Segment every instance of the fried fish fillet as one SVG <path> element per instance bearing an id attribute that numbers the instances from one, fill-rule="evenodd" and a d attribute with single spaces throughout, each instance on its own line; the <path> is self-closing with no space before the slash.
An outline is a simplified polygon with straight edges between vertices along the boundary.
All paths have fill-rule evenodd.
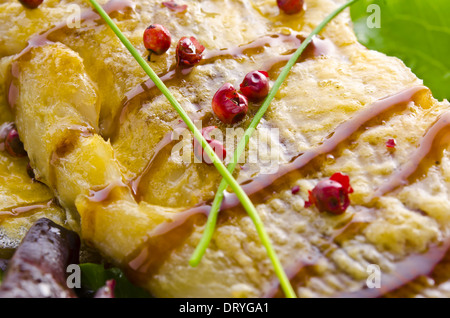
<path id="1" fill-rule="evenodd" d="M 259 153 L 256 162 L 243 161 L 235 175 L 249 193 L 298 296 L 306 297 L 355 296 L 404 295 L 447 296 L 445 271 L 436 277 L 437 265 L 444 258 L 448 247 L 450 212 L 449 192 L 450 162 L 447 150 L 448 102 L 435 100 L 422 82 L 399 60 L 367 49 L 356 41 L 347 10 L 330 23 L 310 47 L 311 52 L 295 65 L 257 129 L 258 138 L 250 140 L 249 148 L 272 150 Z M 180 125 L 180 119 L 167 100 L 153 85 L 107 26 L 83 2 L 75 2 L 83 13 L 79 27 L 69 27 L 68 2 L 47 1 L 30 15 L 15 0 L 0 4 L 0 26 L 0 40 L 5 98 L 0 107 L 13 109 L 14 119 L 37 179 L 48 186 L 66 213 L 66 225 L 79 232 L 83 241 L 99 250 L 103 256 L 122 267 L 133 281 L 158 297 L 282 297 L 273 269 L 252 222 L 231 193 L 227 193 L 213 239 L 201 263 L 196 267 L 189 266 L 188 261 L 202 234 L 209 207 L 221 178 L 213 166 L 181 161 L 172 151 L 178 141 L 167 137 Z M 275 1 L 259 0 L 201 1 L 189 2 L 187 12 L 175 13 L 154 0 L 130 2 L 114 0 L 103 5 L 143 56 L 148 55 L 142 43 L 143 30 L 151 23 L 164 24 L 176 41 L 183 36 L 195 36 L 207 49 L 200 65 L 183 72 L 176 68 L 174 43 L 165 55 L 150 57 L 149 62 L 192 118 L 207 126 L 215 125 L 225 134 L 227 127 L 212 114 L 211 101 L 214 94 L 225 82 L 238 84 L 250 70 L 267 70 L 272 80 L 277 77 L 287 57 L 319 22 L 344 1 L 336 0 L 308 0 L 305 13 L 289 16 L 278 11 Z M 335 172 L 348 174 L 354 191 L 350 197 L 352 204 L 342 216 L 318 212 L 315 207 L 305 208 L 309 189 Z M 377 265 L 383 275 L 381 288 L 367 288 L 370 265 Z M 246 128 L 258 106 L 257 102 L 251 106 L 248 115 L 232 128 Z M 390 151 L 385 142 L 394 137 L 398 145 Z M 14 29 L 21 30 L 16 37 L 10 31 Z M 290 191 L 298 185 L 300 192 Z"/>

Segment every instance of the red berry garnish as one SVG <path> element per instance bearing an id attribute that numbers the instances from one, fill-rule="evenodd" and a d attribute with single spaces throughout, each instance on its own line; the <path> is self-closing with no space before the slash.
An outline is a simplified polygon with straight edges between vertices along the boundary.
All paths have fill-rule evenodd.
<path id="1" fill-rule="evenodd" d="M 114 279 L 110 279 L 105 282 L 105 285 L 97 290 L 94 296 L 94 298 L 115 298 L 115 293 L 114 293 L 116 285 L 116 281 Z"/>
<path id="2" fill-rule="evenodd" d="M 23 157 L 27 155 L 27 153 L 24 148 L 24 146 L 19 137 L 17 130 L 13 127 L 8 133 L 6 137 L 4 142 L 5 148 L 10 155 L 14 157 Z"/>
<path id="3" fill-rule="evenodd" d="M 269 91 L 269 86 L 268 73 L 264 71 L 252 71 L 246 75 L 243 81 L 240 85 L 240 90 L 249 100 L 256 101 L 260 100 L 264 98 L 268 95 Z"/>
<path id="4" fill-rule="evenodd" d="M 346 192 L 349 193 L 353 193 L 354 191 L 350 184 L 350 180 L 349 176 L 344 174 L 340 172 L 336 172 L 338 173 L 334 173 L 329 179 L 333 181 L 335 181 L 341 184 Z"/>
<path id="5" fill-rule="evenodd" d="M 160 55 L 166 52 L 170 48 L 171 42 L 171 37 L 170 33 L 164 26 L 157 24 L 152 24 L 145 30 L 143 36 L 143 40 L 145 48 L 155 54 Z"/>
<path id="6" fill-rule="evenodd" d="M 284 13 L 289 14 L 294 14 L 298 13 L 302 11 L 304 7 L 304 0 L 277 0 L 277 4 L 278 6 Z"/>
<path id="7" fill-rule="evenodd" d="M 312 191 L 309 191 L 309 201 L 305 202 L 305 207 L 309 207 L 315 204 L 320 212 L 328 212 L 337 215 L 343 214 L 350 204 L 349 194 L 353 192 L 351 185 L 350 187 L 349 177 L 341 173 L 335 173 L 330 179 L 321 181 L 314 187 Z"/>
<path id="8" fill-rule="evenodd" d="M 187 10 L 188 6 L 186 5 L 180 5 L 178 4 L 174 1 L 166 1 L 161 3 L 172 11 L 179 13 L 185 12 Z"/>
<path id="9" fill-rule="evenodd" d="M 202 58 L 205 47 L 199 43 L 195 37 L 182 37 L 178 43 L 176 50 L 176 56 L 178 65 L 183 66 L 191 66 L 199 63 Z"/>
<path id="10" fill-rule="evenodd" d="M 221 161 L 226 157 L 226 150 L 221 142 L 215 139 L 211 138 L 210 134 L 213 130 L 218 128 L 215 126 L 210 126 L 202 129 L 201 131 L 202 135 L 214 151 Z M 200 142 L 198 142 L 194 137 L 194 155 L 200 160 L 208 164 L 212 164 L 212 160 L 210 159 L 208 155 L 204 155 L 204 151 L 202 147 Z"/>
<path id="11" fill-rule="evenodd" d="M 43 0 L 20 0 L 21 4 L 31 9 L 35 9 L 36 8 L 40 5 L 42 4 Z"/>
<path id="12" fill-rule="evenodd" d="M 295 186 L 291 189 L 291 193 L 294 195 L 298 193 L 299 193 L 300 189 L 300 186 L 297 185 Z"/>
<path id="13" fill-rule="evenodd" d="M 396 147 L 396 143 L 395 139 L 391 139 L 393 138 L 389 139 L 386 143 L 386 147 L 389 148 L 394 148 Z"/>
<path id="14" fill-rule="evenodd" d="M 212 101 L 212 110 L 221 121 L 227 124 L 233 124 L 242 120 L 245 116 L 248 110 L 248 102 L 246 97 L 241 94 L 240 95 L 231 83 L 225 83 L 215 94 Z"/>

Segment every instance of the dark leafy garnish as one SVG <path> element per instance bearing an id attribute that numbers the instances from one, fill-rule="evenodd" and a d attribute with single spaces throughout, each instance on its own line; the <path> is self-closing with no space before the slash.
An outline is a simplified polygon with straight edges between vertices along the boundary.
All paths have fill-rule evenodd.
<path id="1" fill-rule="evenodd" d="M 81 272 L 81 292 L 82 296 L 93 296 L 97 290 L 105 286 L 108 280 L 114 280 L 115 282 L 114 294 L 115 298 L 149 298 L 150 296 L 146 291 L 134 285 L 128 280 L 120 269 L 114 267 L 106 269 L 103 265 L 90 263 L 80 264 Z"/>

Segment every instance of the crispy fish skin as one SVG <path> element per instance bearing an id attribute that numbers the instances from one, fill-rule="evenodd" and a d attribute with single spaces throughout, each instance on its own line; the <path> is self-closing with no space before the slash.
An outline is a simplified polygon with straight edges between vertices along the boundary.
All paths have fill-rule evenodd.
<path id="1" fill-rule="evenodd" d="M 14 157 L 4 150 L 3 139 L 3 128 L 9 127 L 13 124 L 14 118 L 13 112 L 6 100 L 7 94 L 0 94 L 0 150 L 0 193 L 0 258 L 9 258 L 11 254 L 18 246 L 28 230 L 38 219 L 45 217 L 51 219 L 60 225 L 64 225 L 66 221 L 66 211 L 58 205 L 51 189 L 30 176 L 28 171 L 29 157 Z M 0 91 L 4 93 L 9 84 L 10 74 L 10 67 L 13 60 L 13 56 L 0 59 Z"/>
<path id="2" fill-rule="evenodd" d="M 113 259 L 120 260 L 131 246 L 138 244 L 149 229 L 160 222 L 168 220 L 164 212 L 155 211 L 147 204 L 138 205 L 134 200 L 128 187 L 123 185 L 121 172 L 114 156 L 111 145 L 95 133 L 98 117 L 97 107 L 95 90 L 83 70 L 80 57 L 71 50 L 59 43 L 31 49 L 29 58 L 19 62 L 19 87 L 21 94 L 17 102 L 16 123 L 23 136 L 23 142 L 32 162 L 36 162 L 36 169 L 41 177 L 42 182 L 53 188 L 61 204 L 74 214 L 72 228 L 77 229 L 80 225 L 83 238 L 88 242 L 100 242 L 113 238 L 114 244 L 105 243 L 105 254 Z M 95 192 L 104 190 L 110 185 L 118 185 L 111 190 L 111 198 L 101 208 L 95 201 Z M 49 84 L 53 82 L 61 84 L 55 89 L 50 87 L 48 92 L 43 92 L 41 85 L 42 79 Z M 81 218 L 81 225 L 76 224 L 78 210 Z M 48 68 L 40 68 L 38 63 L 45 63 Z M 40 98 L 33 93 L 41 88 Z M 47 141 L 43 146 L 42 139 Z"/>
<path id="3" fill-rule="evenodd" d="M 111 118 L 104 113 L 120 112 L 120 98 L 102 98 L 108 94 L 121 96 L 144 80 L 137 66 L 131 66 L 119 43 L 110 40 L 98 48 L 99 59 L 88 59 L 97 40 L 110 39 L 107 27 L 99 27 L 97 34 L 85 33 L 78 37 L 65 34 L 60 43 L 30 49 L 28 58 L 17 61 L 20 72 L 16 82 L 21 93 L 17 102 L 16 122 L 25 146 L 43 181 L 54 191 L 61 203 L 72 215 L 72 226 L 79 229 L 83 239 L 121 266 L 130 270 L 130 263 L 144 253 L 155 231 L 173 223 L 177 215 L 197 203 L 211 199 L 221 177 L 213 168 L 171 160 L 170 153 L 160 153 L 154 170 L 149 173 L 149 185 L 143 189 L 144 200 L 138 203 L 124 183 L 136 177 L 155 153 L 159 141 L 177 118 L 167 101 L 155 92 L 123 118 L 119 133 L 110 142 L 101 137 Z M 294 196 L 289 188 L 283 188 L 257 207 L 275 247 L 289 274 L 308 273 L 297 277 L 296 293 L 303 297 L 335 296 L 345 292 L 356 292 L 366 288 L 367 265 L 378 264 L 385 275 L 403 274 L 395 265 L 410 256 L 423 253 L 447 240 L 450 220 L 448 189 L 449 158 L 447 152 L 425 177 L 395 192 L 374 200 L 371 195 L 399 167 L 406 162 L 438 115 L 450 108 L 448 102 L 438 102 L 425 92 L 405 108 L 382 116 L 367 129 L 356 134 L 348 144 L 304 173 L 294 184 L 300 186 L 300 193 Z M 328 26 L 321 36 L 332 40 L 336 48 L 334 52 L 296 64 L 274 101 L 261 126 L 279 128 L 280 141 L 274 145 L 281 154 L 280 164 L 286 163 L 294 156 L 317 146 L 341 124 L 377 100 L 423 83 L 400 61 L 366 49 L 357 43 L 346 12 Z M 160 264 L 151 271 L 141 268 L 131 269 L 135 282 L 159 297 L 255 297 L 274 294 L 277 286 L 270 263 L 250 219 L 242 213 L 231 213 L 231 217 L 220 223 L 204 258 L 198 268 L 189 267 L 188 262 L 204 228 L 202 219 L 180 238 L 173 234 L 166 237 L 157 253 Z M 215 1 L 204 10 L 201 1 L 190 4 L 186 16 L 174 16 L 160 9 L 158 1 L 137 1 L 136 14 L 126 17 L 136 31 L 125 30 L 139 49 L 141 32 L 150 19 L 163 19 L 178 35 L 193 32 L 212 50 L 247 43 L 261 36 L 286 30 L 307 32 L 342 1 L 306 0 L 308 11 L 296 18 L 278 15 L 272 5 L 262 1 Z M 247 71 L 258 69 L 264 60 L 282 53 L 270 47 L 250 57 L 224 58 L 198 67 L 172 87 L 175 95 L 183 100 L 191 114 L 198 112 L 211 124 L 226 129 L 211 113 L 210 101 L 216 89 L 225 81 L 238 82 Z M 348 173 L 355 191 L 351 196 L 352 205 L 344 215 L 335 217 L 304 208 L 307 192 L 320 180 L 338 171 Z M 109 80 L 102 82 L 98 69 L 105 70 L 111 61 L 121 70 L 115 76 L 118 86 Z M 260 172 L 261 164 L 247 164 L 237 177 L 242 181 Z M 155 62 L 155 67 L 164 70 L 174 56 L 168 54 Z M 385 149 L 385 141 L 395 135 L 398 145 L 394 154 Z M 244 28 L 242 22 L 250 17 L 259 28 Z M 350 224 L 350 232 L 335 237 L 336 232 Z M 185 199 L 190 189 L 196 189 L 195 198 Z M 251 118 L 246 118 L 240 125 L 245 128 Z M 236 12 L 227 23 L 228 12 Z"/>

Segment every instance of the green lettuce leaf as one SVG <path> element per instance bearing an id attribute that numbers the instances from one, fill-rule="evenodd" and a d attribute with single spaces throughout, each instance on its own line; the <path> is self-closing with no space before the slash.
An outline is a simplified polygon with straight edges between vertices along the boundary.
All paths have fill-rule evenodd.
<path id="1" fill-rule="evenodd" d="M 351 13 L 355 31 L 360 42 L 368 48 L 399 58 L 431 89 L 435 97 L 439 99 L 450 99 L 450 0 L 361 0 L 352 6 Z"/>

